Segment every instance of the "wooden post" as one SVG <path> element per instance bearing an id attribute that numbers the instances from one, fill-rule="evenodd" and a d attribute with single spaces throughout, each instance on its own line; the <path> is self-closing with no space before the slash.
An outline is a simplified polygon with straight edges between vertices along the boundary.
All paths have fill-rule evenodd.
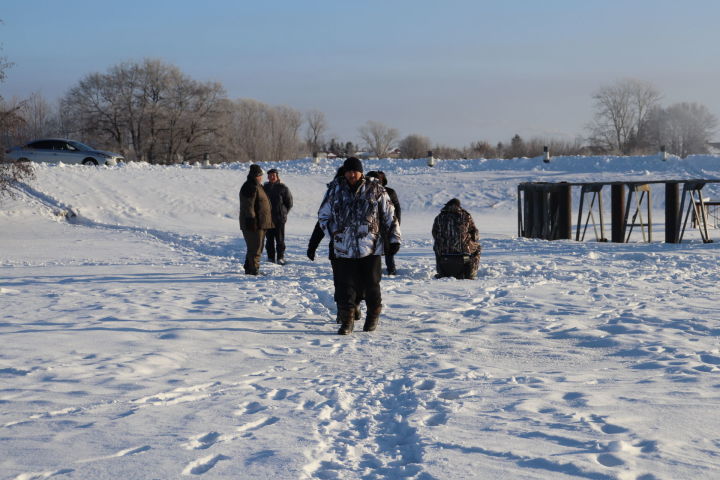
<path id="1" fill-rule="evenodd" d="M 617 243 L 624 243 L 625 241 L 624 234 L 625 236 L 625 184 L 611 184 L 611 241 Z"/>
<path id="2" fill-rule="evenodd" d="M 679 182 L 665 182 L 665 243 L 679 243 L 680 225 L 681 219 L 679 201 Z"/>
<path id="3" fill-rule="evenodd" d="M 558 221 L 556 238 L 561 239 L 572 239 L 572 204 L 571 185 L 567 184 L 568 185 L 560 185 L 557 192 L 558 202 L 557 206 L 558 212 Z"/>

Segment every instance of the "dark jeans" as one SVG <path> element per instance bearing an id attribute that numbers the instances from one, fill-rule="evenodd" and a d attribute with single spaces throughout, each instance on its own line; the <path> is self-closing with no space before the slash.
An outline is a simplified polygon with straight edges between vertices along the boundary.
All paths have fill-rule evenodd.
<path id="1" fill-rule="evenodd" d="M 364 294 L 367 311 L 373 311 L 382 305 L 380 282 L 381 278 L 381 259 L 379 255 L 371 255 L 358 259 L 338 258 L 334 259 L 334 271 L 335 297 L 339 311 L 352 311 Z"/>
<path id="2" fill-rule="evenodd" d="M 274 262 L 275 260 L 284 258 L 284 253 L 286 249 L 285 242 L 285 223 L 276 223 L 275 228 L 267 230 L 266 237 L 266 249 L 269 260 Z"/>

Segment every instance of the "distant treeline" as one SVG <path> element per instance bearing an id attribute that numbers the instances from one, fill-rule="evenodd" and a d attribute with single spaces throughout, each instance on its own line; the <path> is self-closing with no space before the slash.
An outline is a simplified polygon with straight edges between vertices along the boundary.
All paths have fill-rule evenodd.
<path id="1" fill-rule="evenodd" d="M 376 121 L 368 121 L 358 128 L 359 145 L 347 139 L 330 138 L 324 113 L 316 110 L 302 112 L 288 106 L 274 106 L 250 99 L 229 99 L 221 83 L 195 81 L 175 67 L 160 60 L 146 59 L 139 62 L 127 62 L 111 67 L 104 73 L 91 73 L 82 78 L 57 102 L 52 104 L 37 93 L 26 99 L 0 100 L 0 117 L 3 148 L 41 137 L 62 137 L 76 139 L 95 146 L 121 153 L 128 159 L 156 163 L 248 161 L 275 161 L 309 156 L 321 151 L 343 157 L 361 152 L 380 157 L 421 158 L 431 151 L 437 158 L 508 158 L 541 156 L 546 145 L 553 155 L 624 154 L 656 153 L 663 144 L 669 152 L 684 156 L 694 153 L 707 153 L 708 144 L 717 124 L 716 118 L 702 105 L 695 103 L 678 103 L 665 108 L 659 104 L 661 96 L 650 84 L 634 80 L 621 80 L 594 93 L 595 109 L 593 120 L 587 127 L 588 136 L 571 141 L 543 138 L 523 139 L 517 134 L 506 142 L 490 143 L 481 139 L 464 147 L 437 145 L 427 136 L 412 134 L 402 137 L 398 130 Z M 3 73 L 10 64 L 5 62 L 0 69 Z"/>

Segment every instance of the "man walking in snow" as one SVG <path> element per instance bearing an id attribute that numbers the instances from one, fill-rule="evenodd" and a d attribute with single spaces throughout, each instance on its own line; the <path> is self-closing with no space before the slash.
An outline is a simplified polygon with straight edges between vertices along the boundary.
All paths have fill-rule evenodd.
<path id="1" fill-rule="evenodd" d="M 239 221 L 241 230 L 246 243 L 247 249 L 244 267 L 245 273 L 251 275 L 257 275 L 259 271 L 260 258 L 262 253 L 265 234 L 266 230 L 273 227 L 270 202 L 262 186 L 263 169 L 254 163 L 250 168 L 246 181 L 242 186 L 239 193 L 240 205 Z"/>
<path id="2" fill-rule="evenodd" d="M 380 283 L 381 275 L 381 256 L 384 252 L 380 231 L 384 229 L 388 239 L 390 252 L 394 254 L 400 249 L 401 234 L 392 203 L 384 188 L 378 181 L 367 179 L 363 176 L 363 166 L 359 159 L 350 156 L 343 164 L 344 174 L 328 188 L 318 213 L 318 220 L 321 228 L 332 240 L 333 253 L 335 257 L 334 281 L 336 290 L 335 295 L 341 327 L 337 332 L 342 336 L 352 332 L 354 326 L 356 301 L 364 291 L 367 313 L 363 331 L 376 330 L 382 308 Z"/>
<path id="3" fill-rule="evenodd" d="M 287 220 L 287 216 L 293 205 L 293 199 L 289 189 L 285 184 L 281 182 L 277 169 L 274 168 L 267 171 L 268 182 L 264 183 L 264 189 L 270 201 L 272 210 L 272 219 L 274 227 L 266 231 L 266 250 L 269 262 L 276 262 L 281 265 L 285 265 L 284 255 L 285 249 L 285 224 Z"/>

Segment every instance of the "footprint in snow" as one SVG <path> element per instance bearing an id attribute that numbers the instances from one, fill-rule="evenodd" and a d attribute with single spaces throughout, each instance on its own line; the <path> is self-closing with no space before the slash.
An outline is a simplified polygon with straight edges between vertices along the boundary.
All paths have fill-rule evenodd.
<path id="1" fill-rule="evenodd" d="M 267 407 L 258 402 L 251 402 L 240 405 L 241 410 L 235 413 L 238 415 L 247 414 L 251 415 L 267 409 Z"/>
<path id="2" fill-rule="evenodd" d="M 147 445 L 126 449 L 116 453 L 113 457 L 123 457 L 133 455 L 147 451 L 151 449 L 151 447 Z"/>
<path id="3" fill-rule="evenodd" d="M 618 434 L 625 433 L 629 431 L 627 428 L 609 423 L 606 422 L 603 417 L 594 414 L 591 418 L 593 422 L 597 424 L 602 432 L 606 434 L 613 435 Z"/>
<path id="4" fill-rule="evenodd" d="M 625 464 L 625 461 L 612 454 L 606 453 L 604 454 L 598 455 L 597 460 L 600 464 L 606 467 L 617 467 Z"/>
<path id="5" fill-rule="evenodd" d="M 198 475 L 203 474 L 207 472 L 215 466 L 219 461 L 223 460 L 227 460 L 231 458 L 223 455 L 209 455 L 211 456 L 204 457 L 189 463 L 185 468 L 182 473 L 184 475 Z"/>
<path id="6" fill-rule="evenodd" d="M 215 444 L 219 440 L 221 435 L 217 432 L 213 431 L 190 439 L 190 440 L 185 446 L 186 449 L 191 450 L 203 450 L 209 448 Z"/>
<path id="7" fill-rule="evenodd" d="M 583 407 L 587 405 L 587 401 L 586 397 L 583 393 L 579 392 L 567 392 L 562 398 L 570 405 L 574 407 Z"/>
<path id="8" fill-rule="evenodd" d="M 236 428 L 238 432 L 247 432 L 261 429 L 261 428 L 277 423 L 280 419 L 277 417 L 263 417 L 255 421 L 249 422 Z"/>
<path id="9" fill-rule="evenodd" d="M 449 418 L 448 414 L 444 413 L 436 413 L 438 414 L 431 415 L 423 419 L 423 423 L 427 426 L 432 427 L 444 425 L 446 424 Z"/>
<path id="10" fill-rule="evenodd" d="M 426 379 L 415 386 L 419 390 L 431 390 L 435 388 L 436 386 L 436 381 L 428 379 Z"/>

